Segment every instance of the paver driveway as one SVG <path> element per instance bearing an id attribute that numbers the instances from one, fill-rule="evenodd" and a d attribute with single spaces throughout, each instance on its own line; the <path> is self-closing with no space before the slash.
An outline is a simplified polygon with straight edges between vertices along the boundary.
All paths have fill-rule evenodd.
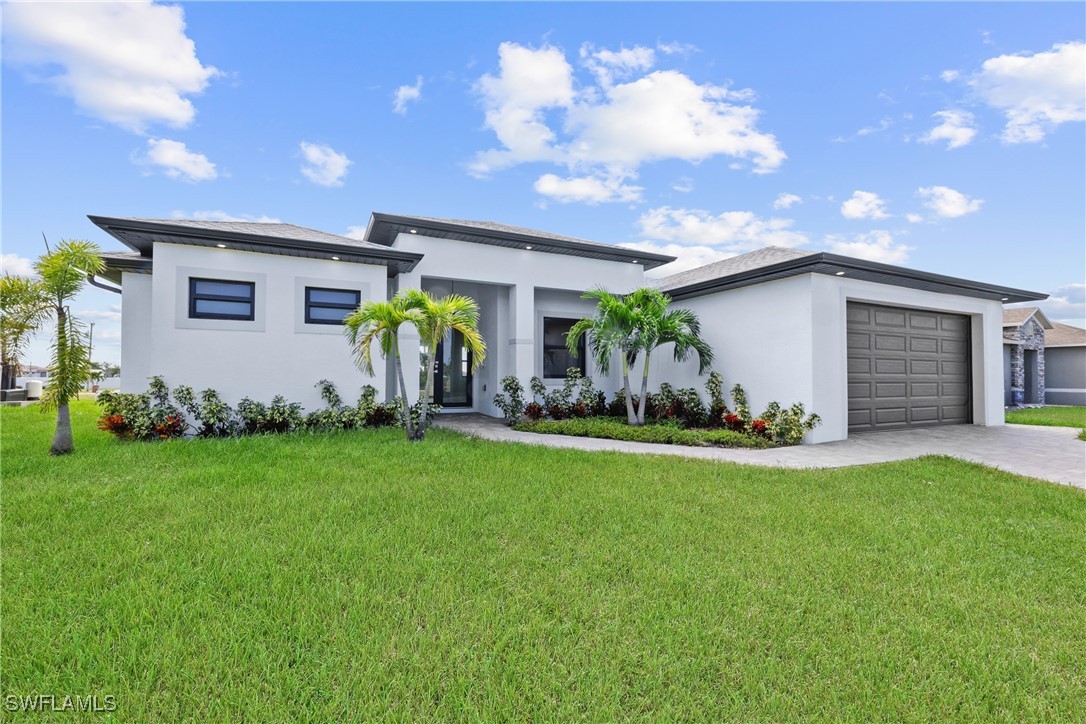
<path id="1" fill-rule="evenodd" d="M 843 441 L 820 444 L 759 450 L 693 447 L 538 434 L 513 430 L 496 419 L 476 414 L 444 414 L 439 417 L 438 425 L 485 439 L 567 448 L 670 455 L 735 462 L 745 464 L 794 468 L 828 468 L 896 461 L 928 455 L 945 455 L 980 463 L 1018 474 L 1086 489 L 1086 443 L 1077 439 L 1078 430 L 1073 428 L 1009 425 L 994 427 L 966 425 L 859 434 Z"/>

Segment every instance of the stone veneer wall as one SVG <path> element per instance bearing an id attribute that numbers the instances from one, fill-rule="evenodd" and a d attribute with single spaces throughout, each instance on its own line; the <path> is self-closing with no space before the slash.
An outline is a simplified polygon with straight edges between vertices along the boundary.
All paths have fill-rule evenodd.
<path id="1" fill-rule="evenodd" d="M 1038 388 L 1037 401 L 1031 404 L 1043 405 L 1045 401 L 1045 392 L 1044 329 L 1036 320 L 1031 318 L 1023 325 L 1014 330 L 1013 334 L 1005 334 L 1005 338 L 1014 339 L 1017 343 L 1012 346 L 1011 355 L 1011 379 L 1012 397 L 1011 401 L 1013 406 L 1020 406 L 1024 405 L 1025 381 L 1025 350 L 1037 350 L 1037 384 Z"/>

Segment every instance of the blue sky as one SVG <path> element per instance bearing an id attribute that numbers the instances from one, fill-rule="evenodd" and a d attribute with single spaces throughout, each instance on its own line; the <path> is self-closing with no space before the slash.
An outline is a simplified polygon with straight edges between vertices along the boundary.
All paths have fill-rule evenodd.
<path id="1" fill-rule="evenodd" d="M 87 221 L 86 213 L 153 217 L 268 218 L 349 234 L 375 211 L 492 220 L 677 254 L 676 270 L 772 244 L 839 252 L 1053 294 L 1049 316 L 1081 325 L 1086 259 L 1084 84 L 1086 11 L 1081 3 L 1053 4 L 433 4 L 282 3 L 92 4 L 7 4 L 5 8 L 2 116 L 4 269 L 17 273 L 42 250 L 41 238 L 90 238 L 111 249 L 121 246 Z M 75 307 L 96 324 L 96 359 L 119 361 L 119 297 L 90 289 Z M 44 343 L 35 344 L 29 361 L 45 364 Z"/>

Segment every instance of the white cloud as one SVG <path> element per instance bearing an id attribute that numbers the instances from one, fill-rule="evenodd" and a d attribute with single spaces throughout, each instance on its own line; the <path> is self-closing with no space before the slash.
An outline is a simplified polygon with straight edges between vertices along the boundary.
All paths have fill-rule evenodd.
<path id="1" fill-rule="evenodd" d="M 944 71 L 940 74 L 940 78 L 945 82 L 952 82 L 956 80 L 960 77 L 960 72 L 957 70 L 949 69 Z"/>
<path id="2" fill-rule="evenodd" d="M 353 225 L 348 227 L 346 233 L 343 235 L 349 238 L 363 240 L 367 230 L 367 225 Z"/>
<path id="3" fill-rule="evenodd" d="M 772 205 L 774 209 L 787 209 L 798 203 L 802 203 L 802 198 L 796 194 L 786 193 L 781 193 L 773 203 Z"/>
<path id="4" fill-rule="evenodd" d="M 767 246 L 795 247 L 806 243 L 809 238 L 803 233 L 792 230 L 794 220 L 781 218 L 764 219 L 749 211 L 730 211 L 715 215 L 705 210 L 664 207 L 647 210 L 638 220 L 640 234 L 648 240 L 671 242 L 687 246 L 702 246 L 711 247 L 721 252 L 739 253 Z"/>
<path id="5" fill-rule="evenodd" d="M 945 218 L 957 218 L 978 211 L 983 204 L 983 200 L 971 198 L 956 190 L 945 186 L 930 186 L 917 189 L 917 196 L 924 200 L 924 205 L 938 216 Z"/>
<path id="6" fill-rule="evenodd" d="M 1036 303 L 1050 319 L 1078 326 L 1086 326 L 1086 284 L 1074 283 L 1058 288 L 1052 292 L 1047 300 Z"/>
<path id="7" fill-rule="evenodd" d="M 482 76 L 476 85 L 485 113 L 485 125 L 496 134 L 501 146 L 478 153 L 467 168 L 474 175 L 482 177 L 517 164 L 538 162 L 564 165 L 574 177 L 595 177 L 605 184 L 611 179 L 635 177 L 641 164 L 662 159 L 676 159 L 696 163 L 720 154 L 747 161 L 756 173 L 772 172 L 787 158 L 773 135 L 760 132 L 756 126 L 761 113 L 750 106 L 752 92 L 699 83 L 674 70 L 657 70 L 623 82 L 617 80 L 643 73 L 651 67 L 652 49 L 595 50 L 589 46 L 582 50 L 587 64 L 595 71 L 596 81 L 575 89 L 574 70 L 561 50 L 550 45 L 537 49 L 506 42 L 499 47 L 499 72 Z"/>
<path id="8" fill-rule="evenodd" d="M 344 154 L 337 152 L 329 146 L 316 144 L 303 141 L 299 145 L 303 156 L 301 172 L 308 180 L 317 185 L 328 187 L 337 187 L 342 186 L 349 169 L 353 162 Z"/>
<path id="9" fill-rule="evenodd" d="M 624 184 L 622 177 L 603 178 L 594 176 L 561 178 L 554 174 L 544 174 L 533 185 L 534 190 L 540 194 L 561 203 L 582 202 L 593 205 L 605 202 L 634 202 L 640 200 L 643 188 Z"/>
<path id="10" fill-rule="evenodd" d="M 866 191 L 856 190 L 851 197 L 841 205 L 841 214 L 847 219 L 879 219 L 888 218 L 885 208 L 886 202 L 875 193 Z"/>
<path id="11" fill-rule="evenodd" d="M 678 42 L 658 43 L 656 47 L 662 53 L 666 55 L 678 55 L 685 58 L 694 54 L 700 52 L 700 48 L 692 44 Z"/>
<path id="12" fill-rule="evenodd" d="M 76 316 L 81 319 L 92 320 L 98 322 L 117 322 L 121 321 L 121 311 L 112 310 L 89 310 L 77 311 Z M 96 342 L 99 338 L 97 332 L 96 334 Z"/>
<path id="13" fill-rule="evenodd" d="M 150 2 L 17 2 L 4 5 L 5 52 L 7 59 L 34 69 L 34 74 L 63 94 L 71 97 L 82 112 L 141 134 L 150 123 L 161 123 L 180 128 L 191 124 L 196 111 L 188 96 L 199 94 L 219 72 L 213 67 L 203 65 L 197 57 L 193 41 L 186 36 L 183 9 L 176 5 L 157 5 Z"/>
<path id="14" fill-rule="evenodd" d="M 676 191 L 682 193 L 688 193 L 694 190 L 695 186 L 694 180 L 686 175 L 678 179 L 672 184 L 671 188 Z"/>
<path id="15" fill-rule="evenodd" d="M 868 233 L 855 235 L 850 239 L 843 235 L 828 235 L 825 240 L 827 244 L 833 253 L 872 261 L 890 264 L 899 264 L 905 262 L 913 249 L 903 244 L 896 243 L 890 233 L 884 230 L 875 230 Z"/>
<path id="16" fill-rule="evenodd" d="M 924 221 L 924 217 L 922 215 L 914 213 L 908 213 L 904 216 L 909 223 L 920 223 Z"/>
<path id="17" fill-rule="evenodd" d="M 15 253 L 9 253 L 0 255 L 0 273 L 16 276 L 29 277 L 37 275 L 33 267 L 33 260 L 21 256 Z"/>
<path id="18" fill-rule="evenodd" d="M 1007 121 L 1001 137 L 1007 143 L 1039 142 L 1062 123 L 1086 120 L 1086 44 L 1081 41 L 1055 44 L 1050 51 L 1002 55 L 986 60 L 979 71 L 968 80 L 969 85 L 984 102 L 1003 113 Z"/>
<path id="19" fill-rule="evenodd" d="M 280 219 L 264 215 L 256 216 L 246 214 L 238 215 L 234 215 L 221 210 L 208 210 L 187 212 L 176 210 L 171 213 L 171 217 L 175 219 L 180 219 L 210 221 L 247 222 L 274 223 L 281 223 Z"/>
<path id="20" fill-rule="evenodd" d="M 647 241 L 619 244 L 623 247 L 653 253 L 663 254 L 677 257 L 676 261 L 653 269 L 646 272 L 646 276 L 659 278 L 728 258 L 736 256 L 735 252 L 726 252 L 709 246 L 699 245 L 691 246 L 673 243 L 663 244 Z"/>
<path id="21" fill-rule="evenodd" d="M 188 150 L 183 142 L 166 139 L 153 139 L 148 139 L 146 157 L 138 158 L 136 162 L 158 166 L 168 177 L 189 182 L 195 182 L 212 180 L 218 177 L 216 166 L 203 154 Z"/>
<path id="22" fill-rule="evenodd" d="M 421 96 L 421 92 L 424 80 L 422 76 L 417 76 L 415 85 L 405 85 L 401 86 L 395 91 L 393 102 L 393 111 L 398 114 L 402 115 L 406 115 L 409 103 L 418 101 Z"/>
<path id="23" fill-rule="evenodd" d="M 934 143 L 940 141 L 947 141 L 947 150 L 958 148 L 969 144 L 977 134 L 973 114 L 963 110 L 951 109 L 934 113 L 932 117 L 942 121 L 918 140 L 923 143 Z"/>

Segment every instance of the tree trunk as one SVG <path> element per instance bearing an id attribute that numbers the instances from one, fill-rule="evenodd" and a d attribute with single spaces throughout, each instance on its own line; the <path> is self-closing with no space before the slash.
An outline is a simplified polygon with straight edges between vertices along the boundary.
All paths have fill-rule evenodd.
<path id="1" fill-rule="evenodd" d="M 637 426 L 638 422 L 633 403 L 629 379 L 629 367 L 625 349 L 620 351 L 622 358 L 623 381 L 628 420 L 628 424 L 632 426 Z"/>
<path id="2" fill-rule="evenodd" d="M 74 442 L 70 419 L 69 403 L 66 401 L 59 403 L 57 410 L 57 424 L 55 433 L 50 450 L 50 454 L 55 456 L 67 454 L 74 451 Z"/>
<path id="3" fill-rule="evenodd" d="M 394 359 L 400 388 L 402 408 L 405 422 L 405 428 L 408 439 L 410 440 L 414 438 L 414 434 L 413 425 L 411 420 L 410 407 L 407 396 L 407 392 L 403 372 L 402 359 L 398 350 L 398 336 L 394 341 Z"/>
<path id="4" fill-rule="evenodd" d="M 422 440 L 424 438 L 429 421 L 429 404 L 434 392 L 434 365 L 436 361 L 437 350 L 436 345 L 429 350 L 426 369 L 427 369 L 427 374 L 425 390 L 420 399 L 420 428 L 417 434 L 417 440 Z"/>
<path id="5" fill-rule="evenodd" d="M 4 362 L 2 365 L 2 380 L 0 380 L 0 388 L 5 390 L 14 388 L 16 384 L 16 378 L 14 365 Z"/>
<path id="6" fill-rule="evenodd" d="M 647 408 L 648 386 L 650 351 L 646 350 L 646 357 L 644 363 L 644 367 L 640 398 L 639 402 L 637 415 L 638 419 L 638 425 L 644 426 L 645 422 L 645 417 Z"/>

